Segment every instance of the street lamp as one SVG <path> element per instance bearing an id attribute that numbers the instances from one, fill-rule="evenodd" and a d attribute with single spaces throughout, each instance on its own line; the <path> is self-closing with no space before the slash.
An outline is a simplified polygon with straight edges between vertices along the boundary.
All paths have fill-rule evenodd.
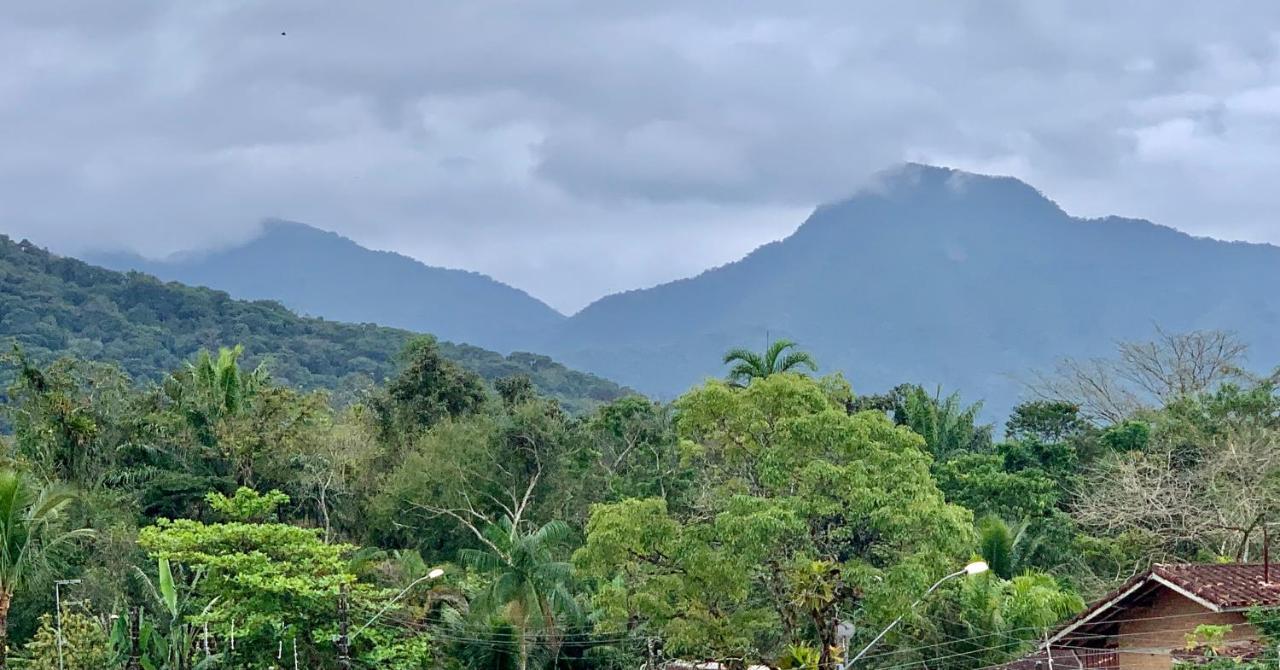
<path id="1" fill-rule="evenodd" d="M 354 639 L 357 635 L 367 628 L 372 624 L 418 584 L 424 581 L 437 579 L 443 576 L 446 572 L 441 568 L 436 568 L 431 570 L 428 574 L 413 581 L 393 598 L 376 614 L 372 618 L 353 633 L 351 634 L 350 639 Z"/>
<path id="2" fill-rule="evenodd" d="M 972 576 L 989 571 L 989 565 L 984 561 L 979 560 L 967 564 L 963 569 L 944 576 L 937 581 L 908 608 L 908 613 L 912 611 L 926 598 L 944 583 L 954 578 L 967 575 Z M 860 659 L 902 620 L 905 614 L 899 616 L 883 630 L 851 659 L 842 666 L 842 670 L 850 667 Z"/>

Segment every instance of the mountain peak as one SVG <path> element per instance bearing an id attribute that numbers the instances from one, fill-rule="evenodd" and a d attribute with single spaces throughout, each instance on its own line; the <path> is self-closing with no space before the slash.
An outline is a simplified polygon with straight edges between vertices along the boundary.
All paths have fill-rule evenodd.
<path id="1" fill-rule="evenodd" d="M 285 219 L 273 218 L 267 218 L 262 221 L 260 226 L 263 233 L 278 231 L 302 231 L 322 233 L 329 232 L 304 223 Z"/>
<path id="2" fill-rule="evenodd" d="M 338 233 L 322 229 L 305 223 L 283 219 L 270 218 L 262 221 L 259 233 L 246 244 L 251 244 L 273 239 L 308 240 L 324 240 L 330 242 L 341 242 L 354 246 L 358 246 L 356 242 Z"/>
<path id="3" fill-rule="evenodd" d="M 836 218 L 845 223 L 857 220 L 890 220 L 906 224 L 938 226 L 953 228 L 972 224 L 997 225 L 1019 225 L 1037 221 L 1063 221 L 1070 218 L 1059 206 L 1034 187 L 1014 177 L 980 174 L 952 168 L 915 163 L 907 163 L 881 172 L 850 197 L 819 206 L 805 226 Z"/>
<path id="4" fill-rule="evenodd" d="M 464 342 L 507 353 L 525 343 L 524 333 L 547 329 L 565 317 L 525 292 L 475 272 L 430 266 L 398 253 L 367 249 L 347 237 L 303 223 L 280 219 L 264 219 L 258 235 L 244 243 L 220 250 L 175 256 L 161 263 L 130 257 L 102 259 L 103 264 L 119 269 L 139 269 L 167 280 L 219 288 L 238 298 L 255 299 L 270 298 L 304 314 L 340 321 L 373 323 L 432 333 L 445 340 Z"/>
<path id="5" fill-rule="evenodd" d="M 983 174 L 953 168 L 916 163 L 906 163 L 900 166 L 877 174 L 872 183 L 854 195 L 877 195 L 898 200 L 926 197 L 941 198 L 957 202 L 989 200 L 1009 204 L 1013 201 L 1028 203 L 1035 202 L 1050 205 L 1055 211 L 1062 212 L 1056 204 L 1033 186 L 1012 176 Z"/>
<path id="6" fill-rule="evenodd" d="M 571 363 L 651 393 L 669 396 L 708 375 L 723 373 L 719 355 L 727 349 L 787 337 L 812 353 L 826 371 L 843 371 L 860 391 L 877 391 L 908 381 L 962 390 L 967 398 L 984 398 L 997 415 L 1015 405 L 1022 389 L 1015 380 L 1035 369 L 1049 369 L 1064 356 L 1086 358 L 1110 354 L 1116 340 L 1149 338 L 1154 323 L 1173 332 L 1201 329 L 1228 329 L 1254 345 L 1256 360 L 1275 361 L 1280 354 L 1280 301 L 1269 288 L 1280 283 L 1280 248 L 1233 245 L 1192 237 L 1145 222 L 1073 219 L 1033 187 L 1019 180 L 909 163 L 885 172 L 852 197 L 819 207 L 789 238 L 762 246 L 744 258 L 686 280 L 605 298 L 571 318 L 546 349 Z"/>

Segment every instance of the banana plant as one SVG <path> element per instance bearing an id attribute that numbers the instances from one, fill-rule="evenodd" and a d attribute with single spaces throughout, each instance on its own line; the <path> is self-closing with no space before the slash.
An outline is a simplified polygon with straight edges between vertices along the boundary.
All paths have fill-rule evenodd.
<path id="1" fill-rule="evenodd" d="M 220 660 L 221 654 L 210 654 L 196 660 L 199 633 L 192 619 L 206 614 L 217 600 L 211 601 L 196 613 L 194 599 L 195 587 L 204 575 L 201 571 L 195 572 L 190 581 L 181 590 L 168 559 L 162 558 L 157 561 L 157 584 L 139 569 L 138 574 L 152 596 L 162 616 L 159 622 L 143 618 L 139 626 L 139 664 L 143 670 L 200 670 L 211 667 Z M 132 643 L 126 617 L 118 617 L 111 637 L 117 649 L 126 657 L 130 654 Z"/>

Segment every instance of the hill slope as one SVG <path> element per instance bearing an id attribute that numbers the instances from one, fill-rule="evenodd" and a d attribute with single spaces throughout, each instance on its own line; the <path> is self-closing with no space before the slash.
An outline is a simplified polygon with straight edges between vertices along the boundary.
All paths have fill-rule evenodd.
<path id="1" fill-rule="evenodd" d="M 65 354 L 118 363 L 136 378 L 157 378 L 179 366 L 199 349 L 244 343 L 251 363 L 270 358 L 273 376 L 304 388 L 346 389 L 365 380 L 382 380 L 395 370 L 395 359 L 411 332 L 373 325 L 354 325 L 298 316 L 277 303 L 237 301 L 224 292 L 163 282 L 145 274 L 116 272 L 52 254 L 25 241 L 19 244 L 0 234 L 0 342 L 17 341 L 32 355 L 42 358 Z M 507 357 L 473 346 L 442 343 L 442 353 L 491 381 L 517 373 L 527 373 L 542 393 L 558 398 L 569 409 L 582 409 L 597 401 L 620 397 L 626 391 L 610 381 L 568 369 L 544 356 L 517 353 Z"/>
<path id="2" fill-rule="evenodd" d="M 299 223 L 270 220 L 259 237 L 240 246 L 214 252 L 181 256 L 160 262 L 129 255 L 102 255 L 88 260 L 118 270 L 137 270 L 168 280 L 223 290 L 238 298 L 276 300 L 299 313 L 353 323 L 371 322 L 421 332 L 430 332 L 445 340 L 459 341 L 505 352 L 518 348 L 532 336 L 560 322 L 565 317 L 528 294 L 479 273 L 427 266 L 403 255 L 366 249 L 346 238 Z"/>
<path id="3" fill-rule="evenodd" d="M 763 349 L 767 337 L 790 337 L 814 354 L 824 371 L 843 370 L 858 391 L 879 391 L 903 381 L 941 384 L 972 399 L 984 398 L 997 416 L 1016 402 L 1020 385 L 1010 377 L 1050 365 L 1061 356 L 1109 355 L 1116 340 L 1149 337 L 1155 324 L 1172 331 L 1205 328 L 1232 329 L 1253 346 L 1251 362 L 1267 370 L 1280 359 L 1280 248 L 1196 238 L 1148 222 L 1116 218 L 1085 220 L 1072 218 L 1034 189 L 1019 181 L 912 164 L 886 177 L 884 184 L 844 201 L 819 207 L 789 239 L 763 246 L 741 260 L 682 281 L 606 297 L 572 317 L 543 342 L 542 349 L 568 364 L 619 380 L 645 392 L 669 397 L 706 376 L 723 374 L 718 358 L 733 345 Z"/>

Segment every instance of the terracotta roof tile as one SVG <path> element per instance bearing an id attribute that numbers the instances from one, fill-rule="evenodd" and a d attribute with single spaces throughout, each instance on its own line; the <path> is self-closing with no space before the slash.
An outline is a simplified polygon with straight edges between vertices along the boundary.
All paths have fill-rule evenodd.
<path id="1" fill-rule="evenodd" d="M 1270 573 L 1271 583 L 1264 582 L 1264 567 L 1260 564 L 1159 564 L 1152 567 L 1152 573 L 1188 592 L 1223 609 L 1247 607 L 1280 605 L 1280 564 L 1272 565 Z"/>
<path id="2" fill-rule="evenodd" d="M 1241 609 L 1256 606 L 1280 606 L 1280 562 L 1271 566 L 1270 572 L 1271 584 L 1263 583 L 1263 564 L 1156 564 L 1148 571 L 1135 576 L 1105 596 L 1091 603 L 1085 610 L 1059 625 L 1052 638 L 1055 642 L 1078 625 L 1101 614 L 1119 599 L 1154 583 L 1159 583 L 1156 577 L 1211 604 L 1216 609 Z"/>
<path id="3" fill-rule="evenodd" d="M 1064 639 L 1079 625 L 1085 625 L 1097 615 L 1099 621 L 1106 622 L 1104 612 L 1128 598 L 1151 592 L 1150 588 L 1167 588 L 1169 584 L 1220 610 L 1243 609 L 1258 606 L 1280 606 L 1280 562 L 1270 566 L 1270 582 L 1264 580 L 1264 568 L 1262 564 L 1156 564 L 1149 571 L 1135 576 L 1107 595 L 1093 602 L 1082 612 L 1060 625 L 1050 641 L 1055 667 L 1088 669 L 1095 667 L 1090 661 L 1093 657 L 1086 658 L 1077 665 L 1069 665 L 1072 653 L 1089 653 L 1093 650 L 1066 647 L 1057 646 L 1059 640 Z M 1048 660 L 1044 646 L 1026 657 L 1003 666 L 1004 670 L 1035 670 L 1035 662 Z M 1239 655 L 1248 657 L 1242 651 Z"/>

